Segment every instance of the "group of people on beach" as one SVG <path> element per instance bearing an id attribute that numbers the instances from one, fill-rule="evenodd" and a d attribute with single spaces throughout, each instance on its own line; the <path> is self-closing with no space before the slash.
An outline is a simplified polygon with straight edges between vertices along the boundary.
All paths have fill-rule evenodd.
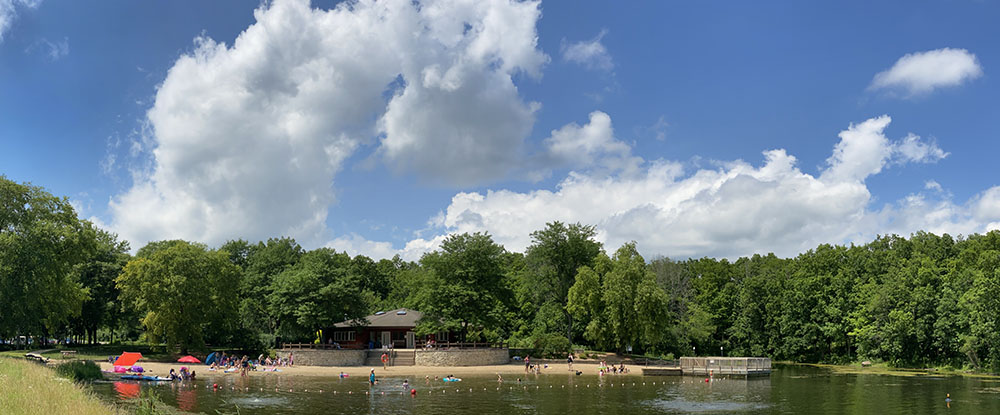
<path id="1" fill-rule="evenodd" d="M 620 366 L 610 365 L 609 367 L 605 361 L 601 361 L 599 367 L 599 375 L 603 376 L 603 375 L 607 374 L 612 375 L 624 374 L 629 373 L 629 369 L 625 367 L 624 363 L 620 363 Z"/>
<path id="2" fill-rule="evenodd" d="M 232 372 L 239 371 L 242 376 L 247 376 L 248 372 L 261 370 L 266 371 L 277 371 L 277 367 L 289 367 L 294 365 L 294 358 L 291 352 L 287 358 L 276 357 L 273 359 L 268 355 L 260 354 L 256 360 L 251 359 L 246 354 L 239 358 L 236 356 L 227 356 L 223 351 L 220 358 L 211 363 L 209 370 L 213 371 L 221 369 L 226 372 Z"/>
<path id="3" fill-rule="evenodd" d="M 181 381 L 194 380 L 196 379 L 196 371 L 192 370 L 191 369 L 190 373 L 186 367 L 181 367 L 179 371 L 176 371 L 172 368 L 170 369 L 169 374 L 170 380 L 174 381 L 181 380 Z"/>

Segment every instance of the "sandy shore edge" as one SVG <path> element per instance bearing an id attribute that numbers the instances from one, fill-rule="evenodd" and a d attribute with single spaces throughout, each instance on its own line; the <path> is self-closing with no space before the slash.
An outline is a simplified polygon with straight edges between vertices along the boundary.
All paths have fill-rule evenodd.
<path id="1" fill-rule="evenodd" d="M 338 377 L 342 372 L 352 377 L 367 377 L 370 369 L 374 368 L 378 376 L 386 377 L 407 376 L 413 377 L 434 376 L 442 377 L 452 375 L 457 377 L 475 375 L 493 375 L 500 374 L 505 377 L 526 374 L 524 363 L 511 363 L 504 365 L 476 366 L 450 366 L 446 367 L 428 366 L 397 366 L 384 369 L 380 366 L 374 367 L 360 366 L 340 367 L 299 366 L 279 368 L 280 372 L 250 372 L 249 376 L 272 376 L 276 375 L 293 376 L 321 376 Z M 196 371 L 199 377 L 240 376 L 239 373 L 225 373 L 221 371 L 210 371 L 207 365 L 199 364 L 148 362 L 140 361 L 136 364 L 142 366 L 148 375 L 167 375 L 171 369 L 177 370 L 183 366 Z M 549 367 L 541 369 L 541 374 L 562 374 L 569 375 L 579 371 L 587 375 L 597 375 L 599 370 L 599 362 L 581 362 L 574 363 L 572 372 L 566 363 L 547 363 Z M 630 371 L 623 376 L 642 375 L 641 366 L 626 366 Z M 105 371 L 112 371 L 113 367 L 110 363 L 102 362 L 100 367 Z"/>

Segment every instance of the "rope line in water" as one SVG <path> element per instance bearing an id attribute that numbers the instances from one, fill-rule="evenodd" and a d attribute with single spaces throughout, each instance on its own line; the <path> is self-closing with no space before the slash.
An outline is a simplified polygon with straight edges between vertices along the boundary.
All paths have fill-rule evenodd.
<path id="1" fill-rule="evenodd" d="M 216 392 L 225 391 L 225 386 L 220 386 L 217 384 L 206 384 L 205 388 Z M 250 387 L 243 387 L 229 386 L 231 392 L 250 392 Z M 331 393 L 335 395 L 340 392 L 336 390 L 312 389 L 312 393 Z M 669 384 L 685 384 L 689 383 L 694 384 L 700 384 L 704 382 L 700 381 L 691 381 L 683 380 L 679 382 L 670 381 Z M 377 394 L 372 391 L 365 391 L 365 396 L 386 396 L 386 391 L 381 391 Z M 179 389 L 194 389 L 198 386 L 181 384 L 176 387 Z M 629 386 L 637 386 L 636 382 L 626 383 L 622 382 L 617 385 L 621 388 Z M 708 378 L 703 381 L 706 383 L 724 380 L 723 378 Z M 284 392 L 281 388 L 276 386 L 274 391 L 278 393 Z M 522 391 L 529 391 L 528 385 L 522 385 Z M 299 393 L 310 393 L 310 389 L 302 389 Z M 288 388 L 287 393 L 295 393 L 295 388 Z M 616 385 L 612 382 L 608 382 L 607 386 L 612 388 Z M 601 388 L 606 385 L 603 383 L 599 383 L 595 386 Z M 476 392 L 474 388 L 470 387 L 468 391 L 470 393 Z M 646 386 L 648 382 L 640 382 L 639 386 Z M 406 395 L 408 391 L 400 391 L 399 395 Z M 655 380 L 649 383 L 653 386 L 658 385 Z M 431 394 L 435 391 L 431 389 L 426 391 L 427 394 Z M 446 393 L 448 389 L 440 389 L 440 393 Z M 461 393 L 462 389 L 455 389 L 454 393 Z M 661 381 L 659 385 L 665 385 L 669 382 Z M 349 390 L 346 394 L 353 395 L 353 390 Z M 513 386 L 509 386 L 508 391 L 514 391 Z M 265 389 L 261 387 L 257 390 L 262 393 Z M 500 391 L 503 389 L 498 386 L 495 391 Z M 540 385 L 536 385 L 535 389 L 540 390 Z M 554 385 L 549 384 L 549 389 L 554 388 Z M 578 388 L 580 384 L 574 384 L 573 387 Z M 565 389 L 566 385 L 560 385 L 561 389 Z M 587 383 L 585 387 L 590 388 L 591 384 Z M 482 391 L 488 391 L 488 388 L 484 387 Z M 160 384 L 156 384 L 156 386 L 165 386 Z M 396 395 L 391 392 L 388 395 Z M 411 395 L 416 396 L 412 392 Z"/>

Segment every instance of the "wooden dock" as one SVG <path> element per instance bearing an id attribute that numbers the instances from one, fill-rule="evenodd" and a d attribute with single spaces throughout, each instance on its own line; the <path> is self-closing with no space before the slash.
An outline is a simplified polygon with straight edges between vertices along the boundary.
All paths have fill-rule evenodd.
<path id="1" fill-rule="evenodd" d="M 685 375 L 700 375 L 698 376 L 717 375 L 756 376 L 766 376 L 770 374 L 771 370 L 771 360 L 768 358 L 752 357 L 680 357 L 680 366 L 681 372 Z"/>

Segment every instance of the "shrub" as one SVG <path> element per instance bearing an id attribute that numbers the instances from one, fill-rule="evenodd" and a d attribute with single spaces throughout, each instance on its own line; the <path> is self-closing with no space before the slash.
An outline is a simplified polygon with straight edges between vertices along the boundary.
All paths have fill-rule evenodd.
<path id="1" fill-rule="evenodd" d="M 534 349 L 544 357 L 549 357 L 562 358 L 567 356 L 570 351 L 572 346 L 569 340 L 564 335 L 550 333 L 533 336 L 533 343 Z"/>
<path id="2" fill-rule="evenodd" d="M 100 367 L 92 361 L 74 360 L 60 365 L 56 367 L 56 372 L 60 375 L 71 379 L 75 381 L 89 381 L 102 379 L 103 377 Z"/>

